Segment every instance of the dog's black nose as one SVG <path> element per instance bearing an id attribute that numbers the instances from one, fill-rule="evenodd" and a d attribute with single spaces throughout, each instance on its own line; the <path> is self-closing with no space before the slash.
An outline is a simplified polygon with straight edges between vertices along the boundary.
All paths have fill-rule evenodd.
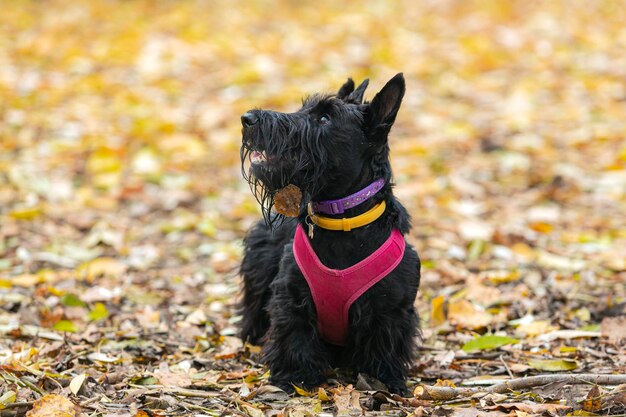
<path id="1" fill-rule="evenodd" d="M 241 117 L 242 125 L 245 127 L 249 127 L 254 125 L 258 122 L 258 118 L 256 114 L 252 112 L 245 112 Z"/>

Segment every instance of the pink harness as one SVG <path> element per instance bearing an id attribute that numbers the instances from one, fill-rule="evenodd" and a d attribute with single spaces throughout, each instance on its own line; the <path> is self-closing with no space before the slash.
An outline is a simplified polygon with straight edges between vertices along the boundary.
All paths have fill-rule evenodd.
<path id="1" fill-rule="evenodd" d="M 346 341 L 348 330 L 348 315 L 351 304 L 370 288 L 385 277 L 399 264 L 403 257 L 405 248 L 405 241 L 401 233 L 394 229 L 388 239 L 373 253 L 365 259 L 346 269 L 341 270 L 331 269 L 322 264 L 313 249 L 302 227 L 298 225 L 294 238 L 293 247 L 295 259 L 309 286 L 316 308 L 318 320 L 318 328 L 323 339 L 333 344 L 343 346 Z"/>

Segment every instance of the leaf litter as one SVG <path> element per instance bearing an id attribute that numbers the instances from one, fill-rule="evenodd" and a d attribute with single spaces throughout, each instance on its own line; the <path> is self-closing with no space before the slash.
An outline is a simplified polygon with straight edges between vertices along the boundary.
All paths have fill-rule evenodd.
<path id="1" fill-rule="evenodd" d="M 234 8 L 230 2 L 56 1 L 5 2 L 0 18 L 0 406 L 3 416 L 34 415 L 311 415 L 315 413 L 415 415 L 495 415 L 625 414 L 624 401 L 626 288 L 626 171 L 625 7 L 619 2 L 570 3 L 550 2 L 370 1 L 346 5 L 328 0 L 298 5 L 288 1 L 246 2 Z M 305 93 L 332 90 L 347 78 L 380 80 L 402 70 L 408 81 L 408 93 L 390 140 L 397 194 L 413 216 L 414 231 L 409 238 L 423 257 L 423 279 L 417 307 L 421 314 L 424 340 L 408 381 L 416 399 L 391 396 L 374 381 L 332 373 L 327 387 L 290 398 L 268 385 L 258 347 L 242 344 L 236 337 L 237 268 L 245 232 L 260 213 L 239 173 L 239 115 L 253 106 L 291 111 Z M 517 388 L 492 391 L 503 383 L 529 377 Z"/>

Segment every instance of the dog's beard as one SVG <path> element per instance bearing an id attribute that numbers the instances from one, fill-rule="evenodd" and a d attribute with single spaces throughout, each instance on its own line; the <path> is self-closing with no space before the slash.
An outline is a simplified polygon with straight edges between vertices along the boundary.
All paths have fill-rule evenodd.
<path id="1" fill-rule="evenodd" d="M 261 120 L 260 125 L 254 132 L 254 137 L 245 137 L 250 135 L 244 135 L 240 152 L 242 167 L 242 175 L 249 184 L 252 192 L 260 206 L 264 220 L 271 228 L 284 222 L 285 217 L 272 211 L 276 192 L 290 184 L 299 187 L 303 195 L 302 208 L 315 192 L 324 186 L 322 182 L 327 159 L 325 149 L 320 145 L 321 141 L 319 137 L 307 137 L 297 134 L 298 130 L 297 121 L 290 121 L 287 115 L 281 113 L 263 112 L 262 117 L 267 120 Z M 272 138 L 282 138 L 277 140 Z"/>
<path id="2" fill-rule="evenodd" d="M 250 160 L 250 156 L 254 151 L 242 147 L 241 151 L 242 165 L 242 174 L 245 180 L 247 181 L 254 196 L 261 208 L 262 214 L 265 221 L 270 227 L 277 223 L 282 223 L 284 216 L 272 212 L 271 210 L 274 205 L 274 197 L 278 189 L 269 185 L 269 184 L 258 176 L 254 174 L 253 167 L 249 164 Z"/>

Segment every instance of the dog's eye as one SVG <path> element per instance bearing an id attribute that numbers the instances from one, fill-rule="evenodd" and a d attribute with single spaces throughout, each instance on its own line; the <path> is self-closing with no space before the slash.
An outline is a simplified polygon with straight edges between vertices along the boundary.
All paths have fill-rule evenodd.
<path id="1" fill-rule="evenodd" d="M 324 114 L 319 119 L 319 123 L 322 124 L 326 124 L 330 123 L 330 117 L 328 115 Z"/>

